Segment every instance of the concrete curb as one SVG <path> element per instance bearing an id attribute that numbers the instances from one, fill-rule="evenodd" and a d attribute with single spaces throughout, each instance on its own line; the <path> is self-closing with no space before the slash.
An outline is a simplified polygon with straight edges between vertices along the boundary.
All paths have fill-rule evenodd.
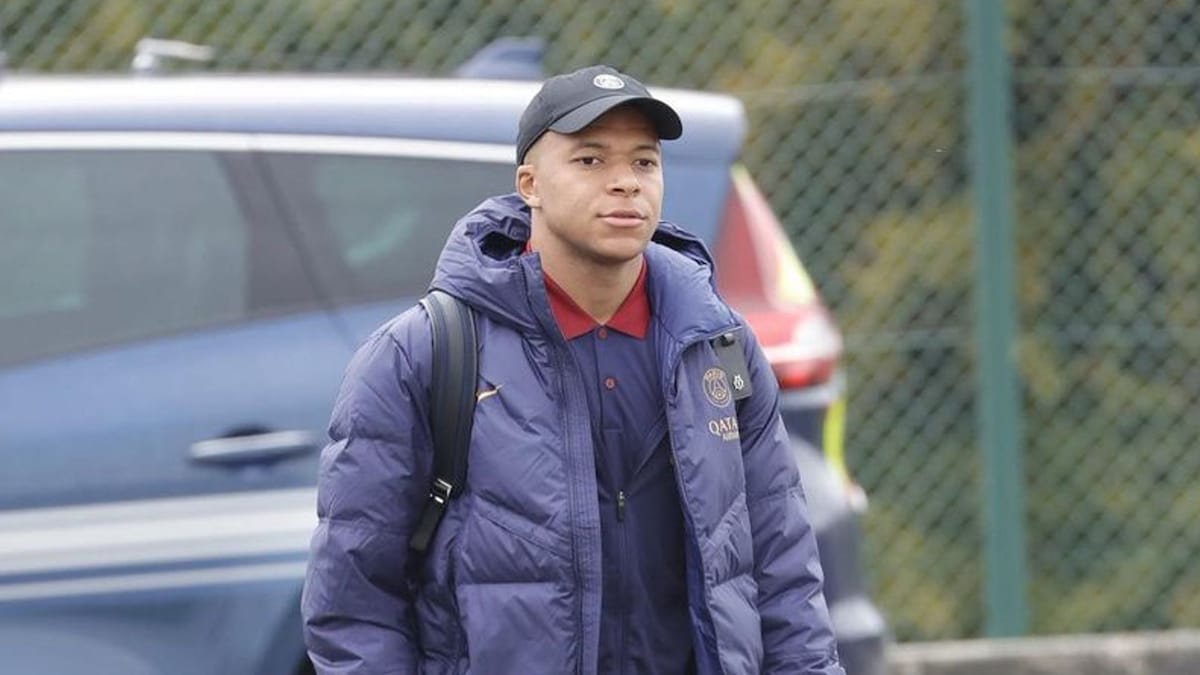
<path id="1" fill-rule="evenodd" d="M 888 656 L 891 675 L 1193 675 L 1200 673 L 1200 630 L 1179 630 L 1166 632 L 999 639 L 897 644 L 891 647 Z"/>

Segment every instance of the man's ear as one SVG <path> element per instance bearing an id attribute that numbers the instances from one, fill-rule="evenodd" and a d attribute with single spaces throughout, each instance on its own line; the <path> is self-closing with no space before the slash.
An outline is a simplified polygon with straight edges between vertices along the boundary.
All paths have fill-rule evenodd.
<path id="1" fill-rule="evenodd" d="M 535 186 L 535 167 L 531 164 L 523 164 L 517 167 L 515 179 L 515 184 L 516 190 L 525 202 L 532 209 L 540 208 L 540 199 L 537 194 Z"/>

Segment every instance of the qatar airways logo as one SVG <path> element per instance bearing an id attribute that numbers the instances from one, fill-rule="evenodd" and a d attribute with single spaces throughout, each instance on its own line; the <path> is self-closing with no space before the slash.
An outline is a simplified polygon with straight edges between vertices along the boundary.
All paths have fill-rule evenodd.
<path id="1" fill-rule="evenodd" d="M 740 439 L 737 417 L 734 415 L 708 421 L 708 429 L 710 433 L 724 441 L 734 441 Z"/>

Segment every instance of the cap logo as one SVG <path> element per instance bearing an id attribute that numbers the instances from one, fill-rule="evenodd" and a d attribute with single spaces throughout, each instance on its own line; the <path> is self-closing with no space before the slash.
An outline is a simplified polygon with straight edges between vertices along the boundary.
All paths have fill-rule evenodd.
<path id="1" fill-rule="evenodd" d="M 593 80 L 593 84 L 597 87 L 604 89 L 615 90 L 624 88 L 625 84 L 623 80 L 617 76 L 609 74 L 599 74 Z"/>

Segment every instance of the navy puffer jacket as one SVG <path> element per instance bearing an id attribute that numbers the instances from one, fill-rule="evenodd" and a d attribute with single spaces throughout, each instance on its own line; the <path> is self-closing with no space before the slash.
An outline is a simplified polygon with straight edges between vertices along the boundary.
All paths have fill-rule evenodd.
<path id="1" fill-rule="evenodd" d="M 521 255 L 529 235 L 529 212 L 515 195 L 487 200 L 456 225 L 439 260 L 433 285 L 463 299 L 476 309 L 480 351 L 479 389 L 501 389 L 476 407 L 466 490 L 451 505 L 424 560 L 410 560 L 408 541 L 426 501 L 431 478 L 429 411 L 431 344 L 429 320 L 420 309 L 409 310 L 382 327 L 356 352 L 333 411 L 330 443 L 321 455 L 318 518 L 303 603 L 306 642 L 320 674 L 596 674 L 601 606 L 601 554 L 596 474 L 585 392 L 550 310 L 538 255 Z M 822 575 L 799 477 L 778 411 L 776 381 L 752 335 L 713 291 L 711 261 L 699 239 L 663 222 L 646 252 L 654 344 L 658 345 L 669 437 L 687 533 L 686 575 L 699 674 L 841 673 L 822 591 Z M 704 388 L 705 373 L 721 365 L 709 339 L 732 330 L 741 334 L 755 395 L 739 403 L 716 404 Z"/>

